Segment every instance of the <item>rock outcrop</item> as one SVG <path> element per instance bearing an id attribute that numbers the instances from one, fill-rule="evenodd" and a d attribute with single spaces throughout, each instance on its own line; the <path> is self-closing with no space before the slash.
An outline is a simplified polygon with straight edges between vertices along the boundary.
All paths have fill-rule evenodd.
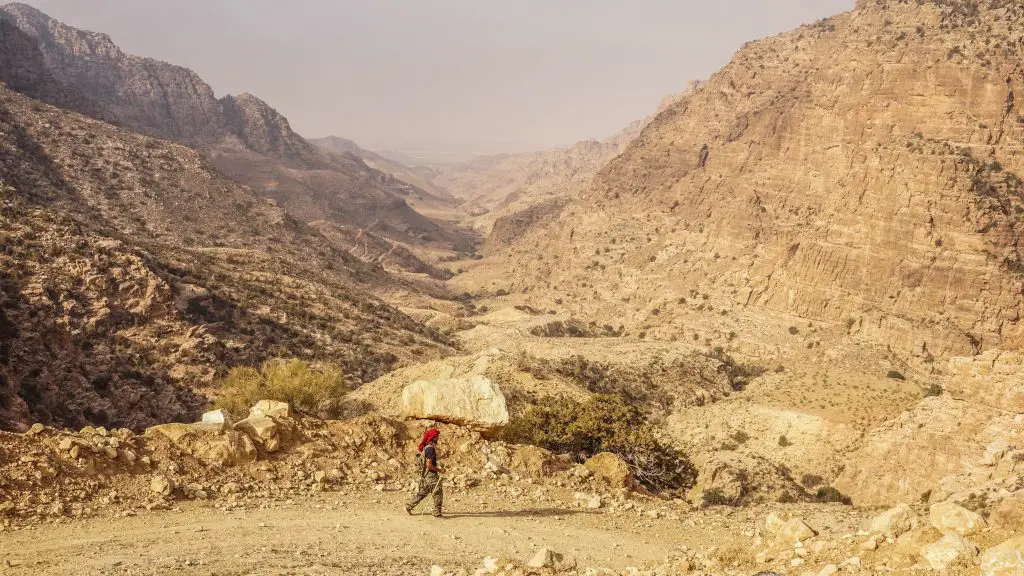
<path id="1" fill-rule="evenodd" d="M 924 362 L 999 348 L 1014 349 L 1024 345 L 1024 236 L 1019 214 L 1024 209 L 1023 162 L 1017 151 L 1024 143 L 1018 98 L 1020 49 L 1013 30 L 1024 18 L 1017 3 L 973 3 L 975 10 L 960 11 L 960 2 L 868 2 L 845 14 L 769 39 L 749 43 L 702 88 L 665 109 L 544 232 L 522 238 L 508 258 L 513 271 L 513 290 L 557 292 L 572 313 L 584 308 L 667 337 L 685 335 L 674 313 L 689 311 L 683 300 L 696 291 L 710 295 L 707 304 L 753 319 L 783 315 L 832 324 L 851 322 L 858 338 L 890 347 L 902 357 Z"/>
<path id="2" fill-rule="evenodd" d="M 409 385 L 402 391 L 401 408 L 403 416 L 407 418 L 425 419 L 471 427 L 482 432 L 493 433 L 501 430 L 510 421 L 505 398 L 497 384 L 483 376 L 475 375 L 468 378 L 446 380 L 418 381 Z"/>

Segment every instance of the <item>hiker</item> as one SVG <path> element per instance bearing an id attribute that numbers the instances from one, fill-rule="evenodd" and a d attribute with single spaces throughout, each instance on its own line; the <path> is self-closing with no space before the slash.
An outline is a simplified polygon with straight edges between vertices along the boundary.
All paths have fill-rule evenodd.
<path id="1" fill-rule="evenodd" d="M 418 448 L 420 453 L 417 457 L 420 464 L 419 472 L 420 476 L 418 492 L 406 506 L 406 511 L 411 515 L 414 508 L 428 496 L 432 495 L 434 504 L 434 517 L 442 518 L 443 490 L 441 484 L 441 477 L 442 471 L 437 464 L 437 452 L 436 445 L 440 432 L 434 428 L 430 428 L 425 431 Z"/>

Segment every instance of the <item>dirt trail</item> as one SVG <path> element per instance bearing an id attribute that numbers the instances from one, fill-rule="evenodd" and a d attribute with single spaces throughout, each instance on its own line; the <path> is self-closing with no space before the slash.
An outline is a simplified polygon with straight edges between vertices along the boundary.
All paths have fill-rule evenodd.
<path id="1" fill-rule="evenodd" d="M 34 575 L 125 575 L 172 574 L 249 575 L 291 574 L 404 575 L 427 574 L 432 563 L 450 569 L 465 568 L 472 573 L 486 556 L 527 560 L 538 547 L 547 546 L 576 556 L 582 566 L 594 565 L 620 568 L 659 562 L 681 546 L 714 542 L 714 533 L 700 524 L 686 530 L 687 520 L 650 519 L 541 504 L 536 509 L 509 503 L 480 506 L 480 494 L 467 493 L 450 498 L 449 519 L 435 520 L 424 506 L 415 517 L 406 515 L 400 504 L 407 495 L 399 493 L 349 495 L 328 492 L 319 497 L 271 504 L 273 509 L 224 512 L 210 504 L 182 503 L 179 509 L 120 519 L 97 518 L 0 534 L 0 573 Z M 721 522 L 716 522 L 715 532 L 724 528 Z"/>

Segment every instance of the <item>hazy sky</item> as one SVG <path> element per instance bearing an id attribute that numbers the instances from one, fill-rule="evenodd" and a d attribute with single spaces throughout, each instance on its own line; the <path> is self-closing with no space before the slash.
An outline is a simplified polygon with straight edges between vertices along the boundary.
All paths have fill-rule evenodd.
<path id="1" fill-rule="evenodd" d="M 724 65 L 744 42 L 780 32 L 852 8 L 854 0 L 28 0 L 32 4 L 72 26 L 109 33 L 124 50 L 193 68 L 220 94 L 248 92 L 258 95 L 287 116 L 297 131 L 311 137 L 333 134 L 351 138 L 368 147 L 408 147 L 417 143 L 488 142 L 537 148 L 569 144 L 582 139 L 612 135 L 631 121 L 650 114 L 664 95 L 681 90 L 688 80 L 705 78 Z"/>

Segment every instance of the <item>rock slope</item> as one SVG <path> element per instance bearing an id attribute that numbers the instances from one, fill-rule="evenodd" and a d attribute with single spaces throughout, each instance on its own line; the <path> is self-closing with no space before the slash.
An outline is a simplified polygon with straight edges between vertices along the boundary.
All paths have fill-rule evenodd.
<path id="1" fill-rule="evenodd" d="M 192 416 L 207 402 L 200 392 L 229 366 L 256 364 L 268 357 L 282 355 L 341 363 L 354 385 L 379 375 L 410 354 L 433 356 L 447 349 L 444 338 L 370 295 L 395 283 L 381 268 L 364 264 L 270 202 L 220 175 L 199 153 L 185 147 L 116 129 L 110 125 L 45 105 L 0 86 L 0 173 L 2 177 L 0 242 L 0 421 L 4 428 L 22 429 L 35 421 L 76 428 L 88 423 L 131 428 Z"/>
<path id="2" fill-rule="evenodd" d="M 1024 10 L 1015 2 L 861 2 L 854 11 L 765 40 L 750 43 L 702 88 L 669 107 L 623 153 L 603 169 L 583 195 L 521 246 L 511 259 L 517 289 L 547 287 L 575 305 L 663 328 L 666 337 L 680 331 L 670 320 L 692 293 L 710 294 L 710 303 L 747 318 L 776 314 L 848 327 L 858 335 L 920 362 L 1024 345 L 1024 218 L 1023 158 L 1024 118 L 1015 95 L 1022 83 L 1020 29 Z M 624 311 L 620 301 L 631 297 L 633 303 Z"/>
<path id="3" fill-rule="evenodd" d="M 109 119 L 122 126 L 155 137 L 174 141 L 203 150 L 225 174 L 280 202 L 284 208 L 305 221 L 329 220 L 346 225 L 357 223 L 379 233 L 403 241 L 463 248 L 473 240 L 450 225 L 426 218 L 407 205 L 406 198 L 429 195 L 389 175 L 373 169 L 353 155 L 334 155 L 324 152 L 294 132 L 285 117 L 257 97 L 247 94 L 217 98 L 212 88 L 190 69 L 124 53 L 107 35 L 76 29 L 53 19 L 29 5 L 14 3 L 0 7 L 0 16 L 36 41 L 48 70 L 57 79 L 98 105 Z M 46 99 L 51 103 L 89 114 L 94 108 L 86 109 L 64 99 Z"/>

